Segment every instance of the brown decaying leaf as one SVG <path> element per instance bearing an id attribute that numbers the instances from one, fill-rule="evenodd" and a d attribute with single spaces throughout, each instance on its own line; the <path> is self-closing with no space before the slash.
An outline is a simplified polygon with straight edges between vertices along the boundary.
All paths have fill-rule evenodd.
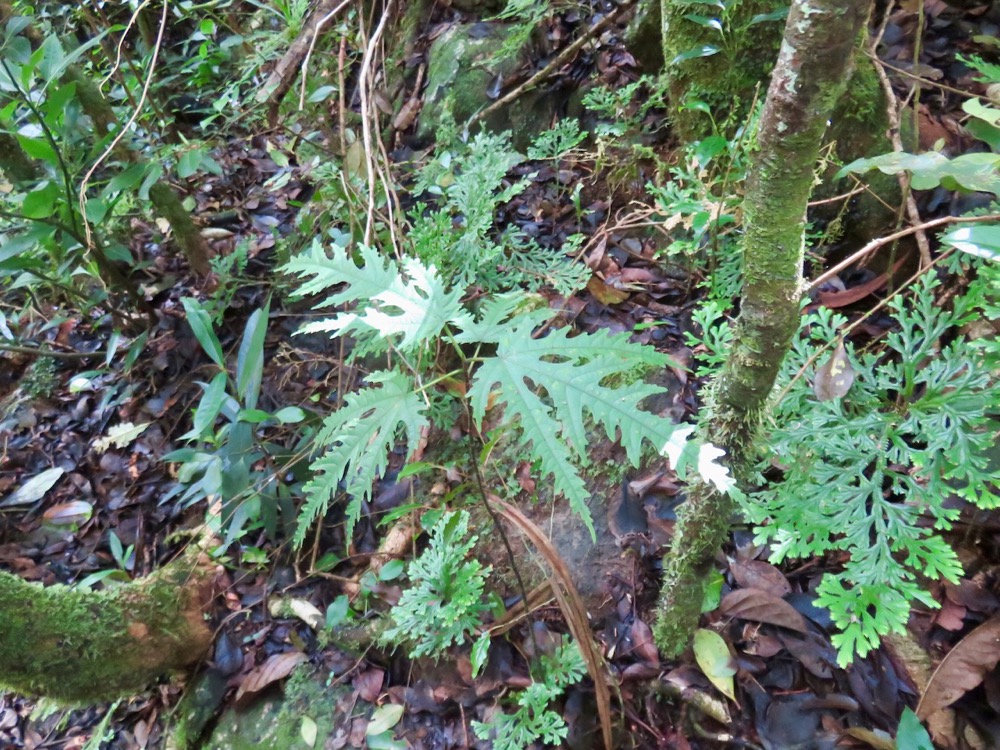
<path id="1" fill-rule="evenodd" d="M 381 692 L 382 686 L 384 681 L 385 671 L 377 668 L 374 668 L 358 673 L 354 678 L 352 682 L 353 687 L 358 691 L 359 697 L 368 702 L 375 702 L 378 698 Z"/>
<path id="2" fill-rule="evenodd" d="M 306 660 L 306 656 L 298 651 L 290 651 L 271 656 L 261 664 L 250 671 L 243 680 L 236 694 L 236 701 L 240 701 L 243 696 L 258 692 L 269 685 L 286 677 L 293 671 L 296 666 Z"/>
<path id="3" fill-rule="evenodd" d="M 766 592 L 755 589 L 741 589 L 728 593 L 721 601 L 719 611 L 725 616 L 758 622 L 768 623 L 803 633 L 809 632 L 805 619 L 789 604 L 782 599 Z"/>
<path id="4" fill-rule="evenodd" d="M 841 292 L 819 292 L 819 301 L 823 306 L 834 309 L 840 308 L 855 303 L 880 289 L 888 283 L 891 275 L 895 278 L 906 259 L 908 258 L 904 257 L 899 259 L 889 272 L 884 273 L 865 283 Z"/>
<path id="5" fill-rule="evenodd" d="M 630 638 L 632 645 L 631 654 L 640 661 L 650 666 L 659 667 L 660 663 L 658 649 L 653 639 L 652 629 L 641 619 L 636 618 L 631 625 Z"/>
<path id="6" fill-rule="evenodd" d="M 730 571 L 738 584 L 744 589 L 757 589 L 780 598 L 791 592 L 791 587 L 784 575 L 773 565 L 764 561 L 752 559 L 736 559 L 730 563 Z"/>
<path id="7" fill-rule="evenodd" d="M 946 597 L 943 602 L 941 608 L 935 616 L 934 622 L 937 626 L 950 631 L 956 632 L 962 630 L 964 626 L 964 621 L 967 611 L 965 607 L 955 603 Z"/>
<path id="8" fill-rule="evenodd" d="M 849 391 L 855 379 L 855 373 L 848 357 L 842 339 L 830 357 L 816 372 L 813 387 L 814 393 L 820 401 L 827 401 L 844 397 Z"/>
<path id="9" fill-rule="evenodd" d="M 993 593 L 974 581 L 963 578 L 956 585 L 946 581 L 944 585 L 947 599 L 970 610 L 991 615 L 1000 607 L 1000 602 Z"/>
<path id="10" fill-rule="evenodd" d="M 945 708 L 982 682 L 986 674 L 993 670 L 1000 661 L 1000 615 L 980 625 L 955 645 L 938 666 L 931 677 L 916 709 L 917 718 L 924 720 L 939 710 Z"/>
<path id="11" fill-rule="evenodd" d="M 531 474 L 531 463 L 527 461 L 523 461 L 518 464 L 515 474 L 516 479 L 518 484 L 523 491 L 529 494 L 534 494 L 536 489 L 536 483 Z"/>

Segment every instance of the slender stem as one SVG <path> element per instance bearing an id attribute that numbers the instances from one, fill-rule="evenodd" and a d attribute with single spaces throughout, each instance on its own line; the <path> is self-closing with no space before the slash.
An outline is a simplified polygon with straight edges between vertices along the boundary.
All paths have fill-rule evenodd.
<path id="1" fill-rule="evenodd" d="M 32 113 L 43 132 L 56 157 L 61 174 L 63 178 L 64 186 L 68 202 L 73 193 L 71 175 L 55 137 L 41 113 L 26 92 L 22 89 L 9 68 L 6 59 L 0 58 L 0 62 L 11 84 L 17 92 L 19 98 Z M 70 216 L 76 225 L 76 215 L 71 212 Z"/>
<path id="2" fill-rule="evenodd" d="M 0 342 L 0 351 L 4 351 L 38 357 L 49 357 L 58 359 L 75 360 L 82 360 L 98 358 L 105 356 L 105 352 L 101 351 L 89 352 L 82 352 L 74 351 L 68 352 L 44 348 L 19 345 Z"/>

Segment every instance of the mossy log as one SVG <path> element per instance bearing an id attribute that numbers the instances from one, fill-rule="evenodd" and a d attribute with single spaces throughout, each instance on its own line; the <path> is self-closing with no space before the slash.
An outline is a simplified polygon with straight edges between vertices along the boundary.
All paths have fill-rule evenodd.
<path id="1" fill-rule="evenodd" d="M 213 574 L 206 561 L 188 555 L 139 581 L 98 592 L 77 590 L 61 585 L 44 587 L 0 570 L 0 685 L 23 694 L 45 696 L 67 704 L 84 704 L 119 697 L 142 690 L 164 673 L 195 663 L 205 655 L 213 635 L 203 619 L 212 594 Z"/>
<path id="2" fill-rule="evenodd" d="M 192 270 L 203 277 L 211 271 L 209 248 L 198 227 L 172 187 L 162 179 L 150 187 L 149 192 L 150 200 L 171 226 L 176 240 L 180 246 Z"/>

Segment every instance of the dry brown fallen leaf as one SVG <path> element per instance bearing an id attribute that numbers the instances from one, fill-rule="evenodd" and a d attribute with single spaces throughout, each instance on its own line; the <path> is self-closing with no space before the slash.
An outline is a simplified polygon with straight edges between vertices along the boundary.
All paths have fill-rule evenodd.
<path id="1" fill-rule="evenodd" d="M 982 682 L 986 674 L 993 670 L 1000 661 L 1000 616 L 996 616 L 976 628 L 954 646 L 937 667 L 927 684 L 916 710 L 917 717 L 924 720 L 939 710 L 945 708 Z"/>
<path id="2" fill-rule="evenodd" d="M 735 559 L 730 564 L 730 571 L 738 584 L 744 589 L 757 589 L 780 598 L 791 592 L 791 587 L 786 578 L 777 567 L 768 562 L 752 559 Z"/>
<path id="3" fill-rule="evenodd" d="M 297 650 L 273 655 L 249 672 L 243 680 L 237 692 L 235 700 L 239 702 L 243 696 L 258 692 L 265 687 L 288 676 L 298 664 L 306 660 L 306 656 Z"/>
<path id="4" fill-rule="evenodd" d="M 740 589 L 728 593 L 721 601 L 719 611 L 722 615 L 750 621 L 768 623 L 803 633 L 809 632 L 805 619 L 794 607 L 782 599 L 773 595 L 757 589 Z"/>

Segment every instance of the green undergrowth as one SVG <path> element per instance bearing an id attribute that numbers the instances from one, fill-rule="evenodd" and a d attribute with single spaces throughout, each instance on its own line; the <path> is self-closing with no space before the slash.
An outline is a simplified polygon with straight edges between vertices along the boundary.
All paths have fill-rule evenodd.
<path id="1" fill-rule="evenodd" d="M 462 289 L 448 286 L 435 269 L 409 257 L 400 263 L 382 258 L 373 248 L 359 248 L 360 265 L 343 247 L 333 247 L 330 255 L 318 241 L 308 253 L 291 260 L 284 270 L 300 277 L 300 295 L 328 295 L 317 304 L 322 308 L 351 304 L 354 309 L 307 325 L 302 331 L 353 336 L 366 351 L 392 353 L 395 367 L 367 375 L 367 385 L 344 399 L 344 405 L 326 419 L 316 441 L 323 453 L 313 464 L 314 478 L 305 486 L 307 499 L 294 540 L 301 545 L 308 529 L 339 494 L 342 481 L 348 496 L 348 533 L 358 518 L 362 502 L 370 496 L 373 481 L 386 471 L 388 452 L 400 443 L 410 455 L 434 414 L 450 414 L 456 399 L 478 433 L 499 419 L 538 465 L 538 479 L 551 478 L 554 493 L 564 497 L 594 533 L 586 502 L 589 496 L 577 466 L 587 463 L 587 420 L 591 418 L 611 441 L 620 440 L 632 466 L 640 460 L 644 441 L 665 456 L 681 475 L 696 460 L 724 485 L 728 480 L 723 469 L 705 459 L 700 447 L 687 441 L 691 430 L 639 408 L 645 398 L 663 390 L 629 376 L 633 371 L 670 365 L 670 357 L 606 331 L 573 334 L 568 328 L 554 329 L 539 337 L 534 334 L 551 316 L 546 309 L 533 309 L 525 293 L 495 295 L 473 310 L 462 303 Z"/>
<path id="2" fill-rule="evenodd" d="M 808 559 L 835 553 L 847 554 L 843 567 L 822 577 L 816 603 L 829 609 L 839 632 L 832 637 L 842 665 L 876 647 L 882 635 L 903 632 L 913 603 L 938 607 L 926 586 L 927 580 L 957 581 L 963 570 L 945 536 L 961 509 L 947 500 L 954 496 L 985 509 L 1000 506 L 1000 468 L 989 457 L 1000 426 L 1000 387 L 995 380 L 1000 362 L 995 334 L 968 343 L 962 333 L 982 320 L 995 320 L 1000 309 L 1000 274 L 995 263 L 979 265 L 965 293 L 943 306 L 938 303 L 939 281 L 930 273 L 890 305 L 894 323 L 881 345 L 859 348 L 841 338 L 848 319 L 824 307 L 807 314 L 777 384 L 783 397 L 774 405 L 764 459 L 762 488 L 749 494 L 742 512 L 756 527 L 758 543 L 769 545 L 772 561 Z M 717 309 L 709 309 L 704 320 L 707 342 L 724 343 L 728 325 Z M 706 361 L 715 366 L 723 352 L 710 350 Z"/>

